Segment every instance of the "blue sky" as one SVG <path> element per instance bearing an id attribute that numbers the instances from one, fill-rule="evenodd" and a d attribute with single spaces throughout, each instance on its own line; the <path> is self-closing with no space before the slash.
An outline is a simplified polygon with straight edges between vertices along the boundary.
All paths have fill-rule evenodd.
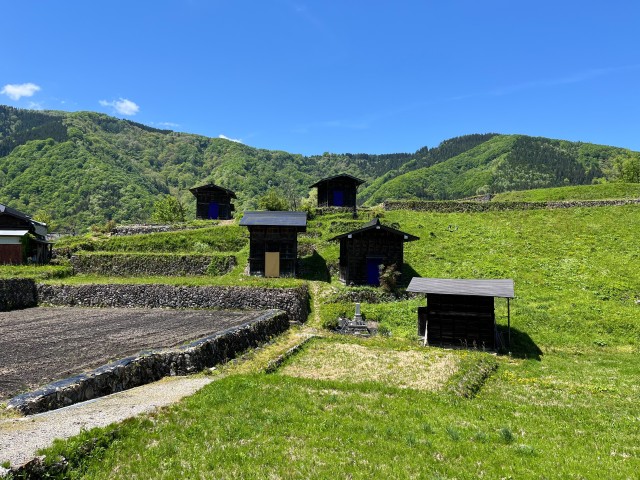
<path id="1" fill-rule="evenodd" d="M 25 0 L 1 2 L 4 40 L 0 59 L 0 103 L 17 107 L 72 111 L 93 110 L 157 127 L 239 140 L 251 146 L 307 154 L 412 152 L 424 146 L 432 147 L 450 137 L 473 133 L 515 133 L 605 144 L 640 150 L 640 2 L 633 0 L 588 1 L 442 0 L 403 1 L 361 0 L 232 0 L 78 1 Z"/>

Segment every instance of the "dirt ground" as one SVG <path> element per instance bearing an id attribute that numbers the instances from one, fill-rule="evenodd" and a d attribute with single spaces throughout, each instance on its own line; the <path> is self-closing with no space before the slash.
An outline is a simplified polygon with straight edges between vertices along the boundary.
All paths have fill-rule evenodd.
<path id="1" fill-rule="evenodd" d="M 0 402 L 20 393 L 40 387 L 50 382 L 88 371 L 110 362 L 144 350 L 175 347 L 249 321 L 259 316 L 262 312 L 237 312 L 202 310 L 130 309 L 94 309 L 57 307 L 53 308 L 33 308 L 0 313 Z"/>

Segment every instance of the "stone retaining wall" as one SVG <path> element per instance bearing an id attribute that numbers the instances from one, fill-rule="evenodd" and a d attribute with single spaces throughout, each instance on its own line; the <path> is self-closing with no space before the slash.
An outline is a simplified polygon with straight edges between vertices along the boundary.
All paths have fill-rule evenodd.
<path id="1" fill-rule="evenodd" d="M 152 308 L 206 308 L 259 310 L 270 309 L 280 309 L 286 312 L 290 321 L 305 322 L 309 312 L 309 293 L 306 285 L 294 288 L 270 288 L 223 286 L 179 286 L 155 284 L 131 285 L 108 284 L 74 285 L 75 286 L 38 284 L 37 289 L 38 303 L 43 305 L 62 306 L 109 307 L 129 308 L 133 307 Z"/>
<path id="2" fill-rule="evenodd" d="M 429 211 L 443 213 L 455 213 L 514 210 L 549 209 L 589 207 L 617 206 L 631 204 L 640 204 L 640 199 L 630 199 L 626 200 L 592 200 L 570 201 L 526 202 L 486 202 L 464 201 L 389 201 L 384 203 L 384 210 L 400 210 Z"/>
<path id="3" fill-rule="evenodd" d="M 289 325 L 288 315 L 284 312 L 276 310 L 270 310 L 257 319 L 197 341 L 174 350 L 160 350 L 144 352 L 103 366 L 90 373 L 79 375 L 50 384 L 36 391 L 16 396 L 9 401 L 7 407 L 28 415 L 47 411 L 138 386 L 158 380 L 165 376 L 184 375 L 197 372 L 232 358 L 242 351 L 255 347 L 288 329 Z"/>
<path id="4" fill-rule="evenodd" d="M 236 257 L 232 255 L 213 255 L 143 254 L 108 253 L 84 253 L 71 256 L 71 263 L 74 273 L 123 276 L 174 276 L 197 275 L 222 275 L 229 272 L 237 264 Z"/>
<path id="5" fill-rule="evenodd" d="M 142 234 L 159 233 L 200 228 L 195 226 L 188 226 L 180 224 L 161 225 L 143 224 L 135 224 L 131 225 L 119 225 L 112 229 L 110 233 L 115 236 L 136 235 Z M 211 225 L 218 223 L 211 220 Z"/>
<path id="6" fill-rule="evenodd" d="M 32 307 L 37 306 L 37 292 L 35 282 L 29 279 L 8 279 L 6 280 L 0 280 L 0 311 L 7 311 Z"/>

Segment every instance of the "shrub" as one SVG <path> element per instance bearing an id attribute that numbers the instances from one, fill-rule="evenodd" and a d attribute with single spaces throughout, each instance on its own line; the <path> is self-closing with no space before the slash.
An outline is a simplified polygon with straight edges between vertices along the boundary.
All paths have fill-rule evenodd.
<path id="1" fill-rule="evenodd" d="M 380 265 L 380 275 L 379 279 L 381 288 L 384 292 L 391 293 L 395 292 L 397 288 L 397 283 L 402 273 L 398 269 L 396 263 L 392 265 L 388 266 Z"/>
<path id="2" fill-rule="evenodd" d="M 172 195 L 166 195 L 155 202 L 151 220 L 162 223 L 170 223 L 185 222 L 185 209 L 181 201 Z"/>
<path id="3" fill-rule="evenodd" d="M 284 211 L 289 210 L 290 206 L 287 200 L 281 192 L 274 188 L 270 188 L 264 196 L 260 197 L 258 204 L 259 208 L 263 210 L 276 211 Z"/>

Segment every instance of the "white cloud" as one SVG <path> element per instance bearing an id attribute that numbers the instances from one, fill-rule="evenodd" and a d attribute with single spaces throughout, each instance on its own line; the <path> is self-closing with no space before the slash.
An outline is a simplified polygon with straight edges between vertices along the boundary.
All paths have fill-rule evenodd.
<path id="1" fill-rule="evenodd" d="M 0 93 L 6 95 L 13 100 L 18 100 L 22 97 L 31 97 L 42 88 L 36 84 L 30 83 L 25 83 L 23 84 L 8 84 L 3 87 Z"/>
<path id="2" fill-rule="evenodd" d="M 170 122 L 160 122 L 156 124 L 159 126 L 171 128 L 175 128 L 180 126 L 181 125 L 176 123 Z"/>
<path id="3" fill-rule="evenodd" d="M 134 115 L 138 112 L 140 107 L 134 102 L 127 99 L 121 98 L 114 101 L 100 100 L 99 103 L 100 105 L 105 106 L 112 107 L 118 114 L 130 116 Z"/>
<path id="4" fill-rule="evenodd" d="M 240 139 L 236 139 L 230 138 L 220 133 L 219 138 L 224 139 L 238 143 L 242 143 L 244 142 Z"/>
<path id="5" fill-rule="evenodd" d="M 33 110 L 43 110 L 44 108 L 42 104 L 38 102 L 32 102 L 34 101 L 30 102 L 27 108 Z"/>

